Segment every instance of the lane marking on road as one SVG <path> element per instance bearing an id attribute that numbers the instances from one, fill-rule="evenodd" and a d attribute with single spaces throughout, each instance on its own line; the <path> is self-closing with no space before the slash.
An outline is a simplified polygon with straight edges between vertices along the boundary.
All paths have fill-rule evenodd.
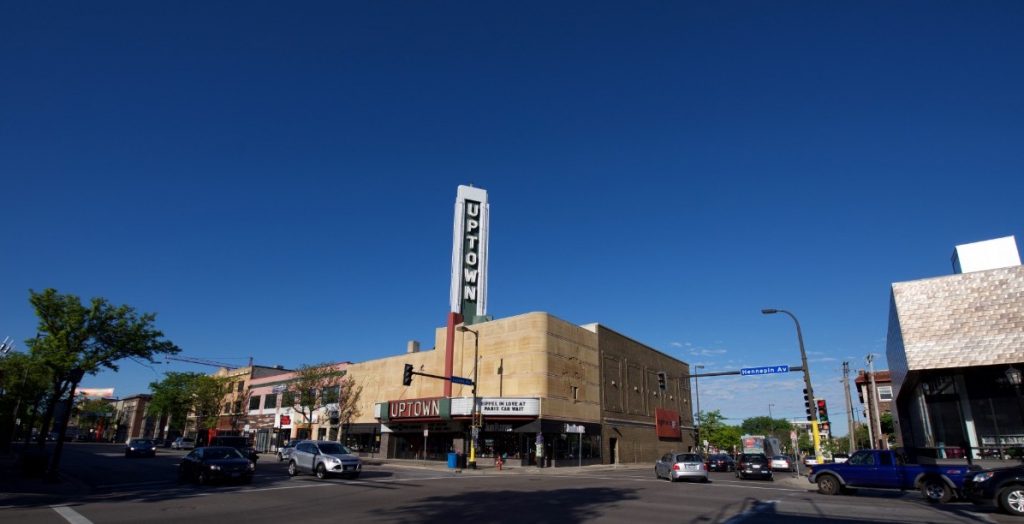
<path id="1" fill-rule="evenodd" d="M 70 523 L 73 524 L 93 524 L 92 521 L 82 515 L 70 507 L 65 505 L 52 505 L 51 508 L 58 514 Z"/>
<path id="2" fill-rule="evenodd" d="M 693 482 L 688 484 L 708 488 L 718 486 L 736 488 L 803 493 L 807 491 L 802 489 L 751 485 L 749 482 L 721 480 L 715 480 L 707 484 Z M 643 477 L 622 477 L 579 475 L 553 475 L 549 474 L 544 477 L 571 478 L 583 478 L 599 480 L 626 480 L 638 482 L 660 483 L 667 484 L 666 480 Z"/>
<path id="3" fill-rule="evenodd" d="M 95 486 L 96 489 L 103 489 L 127 487 L 154 485 L 167 485 L 174 484 L 174 481 L 170 480 L 156 480 L 152 481 L 111 484 L 99 485 Z"/>

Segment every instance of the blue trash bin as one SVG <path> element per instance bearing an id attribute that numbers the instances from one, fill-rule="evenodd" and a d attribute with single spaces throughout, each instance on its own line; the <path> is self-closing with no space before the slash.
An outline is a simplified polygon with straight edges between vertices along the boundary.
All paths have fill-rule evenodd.
<path id="1" fill-rule="evenodd" d="M 448 454 L 447 465 L 448 469 L 456 469 L 458 464 L 458 457 L 456 452 L 452 452 Z"/>

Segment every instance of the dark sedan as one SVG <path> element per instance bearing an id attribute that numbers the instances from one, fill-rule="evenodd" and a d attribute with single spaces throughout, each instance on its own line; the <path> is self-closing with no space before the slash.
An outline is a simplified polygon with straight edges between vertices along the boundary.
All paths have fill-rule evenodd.
<path id="1" fill-rule="evenodd" d="M 997 506 L 1007 513 L 1017 516 L 1024 516 L 1024 466 L 1016 466 L 1014 467 L 1004 468 L 980 471 L 968 476 L 964 485 L 964 493 L 975 505 Z"/>
<path id="2" fill-rule="evenodd" d="M 754 478 L 773 480 L 773 474 L 770 461 L 764 453 L 745 453 L 740 455 L 736 470 L 736 476 L 741 479 Z"/>
<path id="3" fill-rule="evenodd" d="M 193 481 L 201 485 L 221 481 L 228 481 L 246 483 L 251 482 L 255 469 L 255 464 L 244 456 L 236 448 L 212 446 L 195 449 L 185 457 L 179 465 L 178 478 L 180 482 Z"/>
<path id="4" fill-rule="evenodd" d="M 713 454 L 708 457 L 706 464 L 708 471 L 734 471 L 736 466 L 733 458 L 725 454 Z"/>
<path id="5" fill-rule="evenodd" d="M 156 457 L 156 444 L 154 440 L 150 439 L 130 439 L 125 446 L 125 457 L 133 457 L 137 456 L 148 457 Z"/>

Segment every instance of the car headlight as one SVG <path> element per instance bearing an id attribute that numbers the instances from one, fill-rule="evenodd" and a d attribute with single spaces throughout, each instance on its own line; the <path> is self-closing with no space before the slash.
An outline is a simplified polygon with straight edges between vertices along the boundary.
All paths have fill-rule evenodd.
<path id="1" fill-rule="evenodd" d="M 255 464 L 251 462 L 250 462 L 248 466 L 248 468 L 250 471 L 254 471 L 255 469 Z"/>
<path id="2" fill-rule="evenodd" d="M 990 479 L 995 474 L 989 470 L 985 472 L 978 473 L 973 476 L 972 481 L 975 483 L 981 483 L 986 481 Z"/>
<path id="3" fill-rule="evenodd" d="M 221 466 L 214 464 L 215 465 L 210 465 L 209 468 L 210 470 L 217 471 L 221 470 Z"/>

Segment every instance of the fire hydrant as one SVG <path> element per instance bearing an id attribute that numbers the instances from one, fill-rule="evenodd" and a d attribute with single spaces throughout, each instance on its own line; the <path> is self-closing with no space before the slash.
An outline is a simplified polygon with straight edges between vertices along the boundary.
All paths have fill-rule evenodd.
<path id="1" fill-rule="evenodd" d="M 501 457 L 502 456 L 498 456 L 495 461 L 495 465 L 498 471 L 502 471 L 503 461 Z"/>

